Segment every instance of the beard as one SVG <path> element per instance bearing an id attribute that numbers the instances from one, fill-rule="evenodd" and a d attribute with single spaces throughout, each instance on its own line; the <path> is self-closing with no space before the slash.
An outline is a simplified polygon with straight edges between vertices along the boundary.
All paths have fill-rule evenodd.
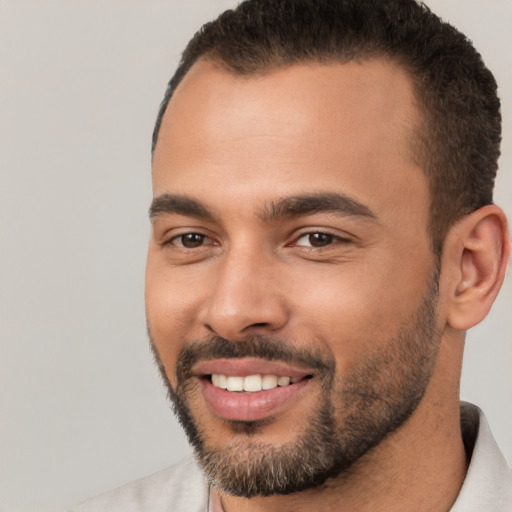
<path id="1" fill-rule="evenodd" d="M 151 346 L 175 412 L 186 433 L 200 467 L 211 484 L 223 492 L 235 496 L 249 498 L 257 496 L 285 495 L 320 486 L 328 480 L 347 473 L 354 463 L 379 444 L 391 433 L 403 425 L 414 412 L 423 398 L 435 367 L 441 335 L 436 331 L 436 310 L 438 294 L 438 271 L 431 276 L 428 291 L 420 305 L 411 317 L 406 319 L 391 339 L 375 341 L 375 351 L 365 355 L 340 377 L 336 375 L 336 362 L 332 354 L 316 350 L 298 349 L 288 340 L 265 336 L 255 336 L 234 342 L 215 336 L 188 344 L 180 352 L 176 368 L 177 387 L 173 390 L 153 341 Z M 201 359 L 253 357 L 301 364 L 317 370 L 315 375 L 320 381 L 321 396 L 315 408 L 309 411 L 301 424 L 297 426 L 295 438 L 279 447 L 256 439 L 274 418 L 252 421 L 223 420 L 232 431 L 231 440 L 221 448 L 209 445 L 208 424 L 202 424 L 194 414 L 192 405 L 197 389 L 191 369 Z"/>

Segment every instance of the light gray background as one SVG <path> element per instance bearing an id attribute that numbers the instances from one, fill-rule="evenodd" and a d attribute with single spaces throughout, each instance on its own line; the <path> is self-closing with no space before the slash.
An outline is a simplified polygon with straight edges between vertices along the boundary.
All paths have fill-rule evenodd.
<path id="1" fill-rule="evenodd" d="M 150 136 L 156 112 L 168 79 L 187 40 L 200 25 L 235 2 L 225 0 L 149 1 L 51 0 L 0 0 L 0 217 L 1 241 L 0 478 L 3 509 L 13 512 L 57 510 L 172 463 L 188 453 L 186 442 L 170 411 L 152 362 L 145 331 L 143 296 L 144 259 L 149 230 L 146 212 L 150 199 Z M 468 337 L 462 396 L 482 406 L 508 459 L 512 462 L 512 281 L 510 275 L 490 317 Z M 469 34 L 500 82 L 505 122 L 505 139 L 496 199 L 512 217 L 512 78 L 510 62 L 512 7 L 511 0 L 430 0 L 431 8 Z"/>

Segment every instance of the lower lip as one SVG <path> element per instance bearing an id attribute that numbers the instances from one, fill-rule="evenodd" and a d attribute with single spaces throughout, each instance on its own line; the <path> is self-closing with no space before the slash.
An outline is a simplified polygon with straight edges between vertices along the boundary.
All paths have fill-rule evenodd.
<path id="1" fill-rule="evenodd" d="M 276 414 L 289 407 L 302 393 L 303 389 L 309 384 L 310 379 L 302 380 L 293 384 L 259 392 L 232 392 L 216 387 L 209 380 L 201 379 L 202 391 L 209 407 L 216 416 L 229 420 L 242 421 L 254 421 L 263 419 Z"/>

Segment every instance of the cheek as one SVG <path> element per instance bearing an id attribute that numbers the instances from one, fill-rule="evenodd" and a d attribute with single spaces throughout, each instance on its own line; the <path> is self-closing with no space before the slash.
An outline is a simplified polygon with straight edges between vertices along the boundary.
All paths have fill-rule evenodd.
<path id="1" fill-rule="evenodd" d="M 145 291 L 146 308 L 148 320 L 153 328 L 164 333 L 172 332 L 174 337 L 181 338 L 192 326 L 191 320 L 196 314 L 198 306 L 203 299 L 208 287 L 205 283 L 204 272 L 200 272 L 195 265 L 174 267 L 166 261 L 165 255 L 150 249 L 146 268 Z"/>
<path id="2" fill-rule="evenodd" d="M 425 285 L 427 278 L 423 279 L 416 273 L 414 278 L 388 266 L 387 272 L 371 270 L 379 267 L 369 265 L 355 270 L 354 267 L 344 269 L 339 267 L 330 272 L 316 273 L 308 273 L 308 278 L 303 280 L 303 290 L 299 293 L 296 289 L 296 296 L 301 298 L 295 305 L 296 318 L 300 325 L 299 330 L 308 331 L 307 337 L 318 340 L 335 356 L 339 370 L 343 372 L 364 354 L 370 354 L 382 344 L 395 337 L 404 320 L 412 315 L 420 303 L 426 290 Z"/>
<path id="3" fill-rule="evenodd" d="M 146 315 L 148 327 L 152 342 L 158 352 L 170 380 L 175 385 L 174 371 L 178 356 L 186 341 L 194 338 L 196 322 L 200 292 L 199 283 L 187 280 L 179 279 L 175 273 L 171 272 L 165 266 L 156 264 L 150 257 L 147 265 L 145 291 Z"/>

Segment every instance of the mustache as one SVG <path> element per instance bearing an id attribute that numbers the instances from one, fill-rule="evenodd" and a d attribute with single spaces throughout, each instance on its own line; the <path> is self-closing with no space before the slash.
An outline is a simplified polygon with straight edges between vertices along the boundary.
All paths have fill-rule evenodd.
<path id="1" fill-rule="evenodd" d="M 197 362 L 218 359 L 257 358 L 270 361 L 279 361 L 314 369 L 326 377 L 334 375 L 335 367 L 335 360 L 333 356 L 317 349 L 311 349 L 296 347 L 289 341 L 267 336 L 256 335 L 237 341 L 232 341 L 216 336 L 212 336 L 206 339 L 191 342 L 182 349 L 177 359 L 176 374 L 178 382 L 184 382 L 192 376 L 192 369 Z"/>

